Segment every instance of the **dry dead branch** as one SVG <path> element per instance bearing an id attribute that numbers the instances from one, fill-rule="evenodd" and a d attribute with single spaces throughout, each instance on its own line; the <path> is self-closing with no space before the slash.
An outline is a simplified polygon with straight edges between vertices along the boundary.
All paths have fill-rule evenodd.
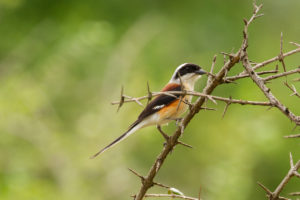
<path id="1" fill-rule="evenodd" d="M 272 192 L 266 187 L 260 183 L 257 183 L 266 191 L 268 199 L 271 200 L 283 199 L 287 199 L 289 198 L 281 197 L 279 196 L 282 191 L 287 183 L 289 182 L 292 177 L 297 176 L 295 177 L 300 177 L 300 175 L 298 171 L 300 167 L 300 160 L 295 164 L 294 164 L 291 152 L 290 155 L 290 169 L 287 174 L 276 188 L 274 192 Z"/>
<path id="2" fill-rule="evenodd" d="M 281 77 L 286 77 L 293 74 L 300 73 L 300 67 L 286 72 L 287 67 L 284 58 L 300 52 L 300 45 L 296 43 L 292 43 L 297 48 L 285 53 L 283 51 L 283 35 L 281 32 L 280 43 L 280 50 L 279 55 L 267 60 L 257 63 L 251 62 L 248 56 L 247 50 L 248 46 L 248 29 L 254 20 L 262 16 L 259 12 L 263 5 L 253 4 L 254 10 L 252 16 L 248 20 L 244 19 L 243 39 L 240 48 L 234 53 L 227 53 L 221 52 L 224 56 L 224 64 L 217 73 L 214 73 L 216 62 L 216 55 L 214 56 L 206 85 L 202 92 L 188 91 L 156 92 L 151 92 L 147 82 L 147 89 L 148 95 L 136 98 L 125 95 L 122 86 L 120 101 L 112 102 L 113 105 L 118 104 L 118 109 L 125 103 L 130 102 L 134 102 L 141 105 L 141 100 L 146 99 L 149 101 L 153 98 L 161 94 L 168 95 L 181 99 L 185 95 L 191 95 L 197 97 L 194 105 L 188 102 L 180 101 L 180 103 L 186 103 L 190 105 L 190 110 L 181 122 L 179 126 L 171 136 L 165 136 L 166 142 L 162 150 L 157 157 L 146 176 L 143 176 L 130 169 L 130 171 L 139 177 L 142 182 L 141 186 L 137 194 L 133 196 L 135 200 L 141 200 L 146 197 L 162 197 L 177 198 L 194 200 L 201 199 L 174 194 L 147 194 L 148 189 L 155 185 L 165 188 L 171 188 L 162 184 L 155 182 L 154 179 L 167 157 L 172 151 L 176 145 L 180 144 L 190 146 L 178 141 L 184 130 L 192 119 L 200 110 L 213 109 L 203 107 L 204 103 L 209 100 L 216 104 L 218 100 L 226 103 L 223 114 L 223 118 L 230 104 L 261 106 L 275 107 L 285 115 L 289 119 L 297 125 L 300 125 L 300 116 L 295 115 L 292 111 L 279 101 L 266 85 L 271 81 Z M 211 95 L 215 88 L 223 84 L 230 83 L 243 78 L 247 78 L 253 81 L 265 96 L 268 101 L 257 101 L 241 100 Z M 279 185 L 273 192 L 260 183 L 258 183 L 266 192 L 269 200 L 282 199 L 287 199 L 287 198 L 279 196 L 284 187 L 293 176 L 300 177 L 300 175 L 297 171 L 300 166 L 300 160 L 294 165 L 292 160 L 292 156 L 290 156 L 291 169 Z M 274 70 L 256 72 L 256 70 L 278 61 L 282 64 L 284 72 L 279 73 L 278 64 Z M 228 72 L 240 61 L 245 69 L 241 73 L 231 76 L 227 76 Z M 291 94 L 300 97 L 295 86 L 287 83 L 287 80 L 285 84 L 293 93 Z M 299 135 L 285 136 L 291 138 L 300 137 Z M 276 74 L 262 78 L 263 74 Z"/>

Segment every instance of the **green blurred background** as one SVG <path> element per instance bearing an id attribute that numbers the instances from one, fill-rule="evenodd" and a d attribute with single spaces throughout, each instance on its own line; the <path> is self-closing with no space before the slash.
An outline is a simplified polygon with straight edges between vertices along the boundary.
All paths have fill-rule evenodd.
<path id="1" fill-rule="evenodd" d="M 129 172 L 127 168 L 132 168 L 145 175 L 162 148 L 163 140 L 154 127 L 145 128 L 94 160 L 88 158 L 121 134 L 135 120 L 142 108 L 136 104 L 125 104 L 117 114 L 116 107 L 109 104 L 113 100 L 118 100 L 121 86 L 125 85 L 125 93 L 132 96 L 146 95 L 146 81 L 149 81 L 151 89 L 156 92 L 167 82 L 178 65 L 187 62 L 196 63 L 209 70 L 214 54 L 218 54 L 217 71 L 223 63 L 222 51 L 229 52 L 240 47 L 242 36 L 243 18 L 249 18 L 252 12 L 252 1 L 226 0 L 197 1 L 117 0 L 106 1 L 54 0 L 0 0 L 0 199 L 9 200 L 50 200 L 54 199 L 69 200 L 122 200 L 137 192 L 140 186 L 140 180 Z M 255 182 L 260 181 L 273 191 L 289 169 L 289 152 L 293 153 L 295 161 L 300 159 L 298 139 L 283 139 L 282 136 L 300 132 L 279 110 L 260 107 L 234 105 L 230 106 L 225 118 L 221 119 L 224 103 L 213 104 L 209 102 L 208 106 L 217 108 L 217 111 L 201 111 L 188 126 L 182 139 L 195 148 L 190 150 L 179 145 L 168 158 L 155 180 L 172 186 L 191 196 L 196 196 L 201 186 L 203 199 L 264 199 L 265 195 Z M 300 42 L 299 10 L 300 0 L 265 0 L 263 10 L 265 16 L 256 21 L 250 28 L 249 54 L 251 59 L 258 62 L 279 55 L 280 33 L 284 33 L 284 51 L 295 48 L 288 41 Z M 217 88 L 213 95 L 264 101 L 264 97 L 251 80 L 240 80 L 237 85 L 231 84 Z M 282 84 L 285 79 L 281 78 L 270 84 L 273 93 L 299 116 L 300 111 L 299 98 L 288 96 L 291 92 Z M 282 194 L 299 191 L 300 181 L 293 178 Z M 300 55 L 294 55 L 285 60 L 289 70 L 300 64 Z M 206 81 L 204 77 L 195 89 L 201 91 Z M 230 74 L 244 70 L 239 63 Z M 171 123 L 165 130 L 170 133 L 177 127 Z M 159 188 L 149 191 L 164 193 L 168 192 Z M 273 70 L 275 63 L 265 68 Z M 300 81 L 294 85 L 300 90 Z M 289 81 L 300 76 L 292 75 Z"/>

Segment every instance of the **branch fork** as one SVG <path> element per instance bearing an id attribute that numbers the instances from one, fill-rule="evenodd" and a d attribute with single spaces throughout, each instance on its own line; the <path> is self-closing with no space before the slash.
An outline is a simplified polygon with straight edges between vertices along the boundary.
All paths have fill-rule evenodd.
<path id="1" fill-rule="evenodd" d="M 288 183 L 291 178 L 295 176 L 299 178 L 300 178 L 300 175 L 298 171 L 300 167 L 300 160 L 295 164 L 294 164 L 291 152 L 290 155 L 290 169 L 287 174 L 283 179 L 281 182 L 277 187 L 274 192 L 272 192 L 266 187 L 262 184 L 258 182 L 259 185 L 266 191 L 268 199 L 271 200 L 276 200 L 280 199 L 284 200 L 289 199 L 284 197 L 279 196 L 282 191 L 287 183 Z"/>

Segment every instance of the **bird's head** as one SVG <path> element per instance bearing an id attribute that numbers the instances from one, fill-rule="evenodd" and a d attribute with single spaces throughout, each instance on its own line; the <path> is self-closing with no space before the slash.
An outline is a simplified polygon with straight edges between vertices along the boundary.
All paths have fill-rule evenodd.
<path id="1" fill-rule="evenodd" d="M 202 69 L 201 68 L 201 67 L 195 64 L 187 63 L 181 64 L 183 65 L 178 66 L 173 75 L 170 81 L 170 83 L 175 83 L 180 84 L 181 82 L 186 85 L 192 88 L 194 88 L 194 85 L 199 78 L 204 74 L 207 74 L 207 72 Z"/>

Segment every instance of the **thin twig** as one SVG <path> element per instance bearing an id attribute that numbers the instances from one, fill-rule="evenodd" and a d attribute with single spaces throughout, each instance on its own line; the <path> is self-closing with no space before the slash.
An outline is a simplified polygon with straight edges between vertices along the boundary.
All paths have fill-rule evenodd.
<path id="1" fill-rule="evenodd" d="M 298 47 L 300 47 L 300 44 L 293 42 L 289 42 L 292 44 Z"/>
<path id="2" fill-rule="evenodd" d="M 177 143 L 189 148 L 193 148 L 194 147 L 181 141 L 178 141 Z"/>
<path id="3" fill-rule="evenodd" d="M 180 84 L 182 92 L 186 93 L 185 92 L 184 84 L 183 84 L 181 76 L 179 72 L 178 71 L 178 75 L 180 82 Z M 181 94 L 179 99 L 179 103 L 178 103 L 176 111 L 177 109 L 177 112 L 183 100 L 183 98 L 185 95 L 186 94 Z"/>
<path id="4" fill-rule="evenodd" d="M 130 171 L 141 179 L 142 183 L 145 179 L 145 177 L 144 177 L 138 173 L 134 170 L 130 168 L 127 169 Z M 168 186 L 161 183 L 153 182 L 153 184 L 163 188 L 168 188 L 166 189 L 172 188 Z"/>
<path id="5" fill-rule="evenodd" d="M 300 81 L 300 78 L 295 78 L 297 79 L 293 79 L 294 82 Z"/>
<path id="6" fill-rule="evenodd" d="M 244 78 L 249 77 L 249 74 L 244 74 L 240 75 L 237 75 L 225 78 L 224 81 L 226 82 L 230 82 L 240 79 Z M 274 69 L 276 70 L 263 71 L 259 72 L 256 73 L 259 75 L 261 75 L 273 73 L 278 73 L 278 69 Z"/>
<path id="7" fill-rule="evenodd" d="M 272 195 L 272 192 L 266 187 L 262 184 L 262 183 L 258 182 L 257 183 L 264 191 L 265 189 L 265 191 L 268 195 Z"/>
<path id="8" fill-rule="evenodd" d="M 198 200 L 201 200 L 201 194 L 202 188 L 200 186 L 198 196 Z"/>
<path id="9" fill-rule="evenodd" d="M 217 96 L 207 95 L 208 94 L 192 91 L 170 91 L 166 92 L 153 92 L 152 95 L 153 97 L 161 95 L 169 95 L 173 97 L 176 97 L 176 95 L 190 95 L 195 96 L 208 98 L 210 100 L 215 104 L 217 104 L 215 100 L 231 103 L 245 105 L 256 105 L 265 106 L 269 106 L 273 105 L 269 102 L 251 101 L 245 100 L 241 100 L 229 98 L 221 97 Z M 131 102 L 135 102 L 135 100 L 130 98 L 124 100 L 123 103 Z M 146 99 L 149 97 L 147 96 L 142 96 L 134 99 L 141 100 Z M 118 104 L 121 102 L 119 101 L 115 101 L 110 104 L 114 105 Z"/>
<path id="10" fill-rule="evenodd" d="M 189 200 L 199 200 L 196 198 L 185 196 L 178 195 L 172 194 L 147 194 L 143 197 L 148 198 L 154 197 L 156 198 L 165 197 L 172 198 L 170 199 L 175 198 Z M 136 195 L 131 196 L 136 198 Z"/>
<path id="11" fill-rule="evenodd" d="M 211 82 L 212 80 L 213 78 L 214 80 L 215 76 L 213 73 L 216 62 L 216 60 L 217 56 L 215 54 L 214 56 L 211 67 L 210 71 L 208 75 L 210 75 L 208 77 L 208 81 Z"/>
<path id="12" fill-rule="evenodd" d="M 294 193 L 289 193 L 289 195 L 294 196 L 300 196 L 300 192 L 292 192 Z"/>
<path id="13" fill-rule="evenodd" d="M 229 102 L 227 102 L 222 115 L 222 117 L 223 119 L 228 108 L 231 103 Z M 233 99 L 231 97 L 228 98 Z"/>
<path id="14" fill-rule="evenodd" d="M 147 106 L 149 103 L 152 99 L 152 93 L 150 89 L 149 83 L 147 80 L 147 85 L 148 99 L 147 97 L 148 101 L 147 99 Z"/>
<path id="15" fill-rule="evenodd" d="M 300 73 L 300 67 L 296 68 L 296 69 L 285 72 L 271 76 L 264 78 L 263 79 L 265 82 L 271 80 L 279 78 L 285 76 L 297 73 Z"/>
<path id="16" fill-rule="evenodd" d="M 291 86 L 286 82 L 283 83 L 293 92 L 290 96 L 293 96 L 294 95 L 300 98 L 300 95 L 297 91 L 294 85 L 292 84 Z M 300 67 L 299 70 L 300 72 Z"/>
<path id="17" fill-rule="evenodd" d="M 290 169 L 287 174 L 276 188 L 274 192 L 272 192 L 266 187 L 262 184 L 258 182 L 258 183 L 266 192 L 269 199 L 270 200 L 284 199 L 288 199 L 289 198 L 281 197 L 279 196 L 281 192 L 285 186 L 290 180 L 293 176 L 298 176 L 299 173 L 297 171 L 300 167 L 300 159 L 294 166 L 293 157 L 292 159 L 292 155 L 290 152 Z"/>
<path id="18" fill-rule="evenodd" d="M 286 68 L 283 55 L 283 33 L 281 32 L 280 47 L 280 53 L 278 57 L 281 58 L 279 60 L 282 64 L 284 71 L 285 72 L 286 72 Z"/>
<path id="19" fill-rule="evenodd" d="M 123 92 L 124 94 L 124 89 L 123 84 L 121 88 L 120 102 L 118 103 L 119 105 L 117 109 L 117 113 L 118 112 L 122 105 L 123 105 L 125 97 L 124 98 Z"/>
<path id="20" fill-rule="evenodd" d="M 275 56 L 277 57 L 274 57 L 270 59 L 257 64 L 253 67 L 253 70 L 255 70 L 265 66 L 269 64 L 279 60 L 280 59 L 279 56 Z M 283 54 L 282 57 L 283 58 L 285 58 L 286 57 L 294 54 L 300 52 L 300 47 L 296 49 L 295 49 Z"/>
<path id="21" fill-rule="evenodd" d="M 223 52 L 219 52 L 224 55 L 224 61 L 226 61 L 226 56 L 228 56 L 230 60 L 234 58 L 234 54 L 230 53 Z"/>
<path id="22" fill-rule="evenodd" d="M 279 60 L 280 58 L 281 57 L 277 56 L 272 58 L 257 64 L 253 67 L 253 70 L 256 70 L 269 64 L 275 62 Z M 298 48 L 285 53 L 283 53 L 282 58 L 284 58 L 297 53 L 300 52 L 300 45 Z M 248 72 L 244 71 L 239 74 L 240 76 L 245 75 L 247 75 L 247 73 Z"/>
<path id="23" fill-rule="evenodd" d="M 300 134 L 296 134 L 294 135 L 289 135 L 283 137 L 285 138 L 299 138 L 300 136 Z"/>
<path id="24" fill-rule="evenodd" d="M 218 109 L 206 107 L 202 107 L 199 109 L 203 110 L 207 110 L 216 111 Z"/>

